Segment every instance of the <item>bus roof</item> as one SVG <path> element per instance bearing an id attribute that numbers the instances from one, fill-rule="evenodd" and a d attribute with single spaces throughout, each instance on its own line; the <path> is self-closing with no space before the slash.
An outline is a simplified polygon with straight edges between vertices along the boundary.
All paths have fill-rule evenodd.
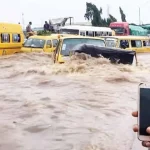
<path id="1" fill-rule="evenodd" d="M 76 30 L 89 31 L 94 31 L 107 32 L 112 32 L 111 28 L 107 27 L 102 27 L 88 26 L 83 26 L 75 25 L 72 25 L 68 26 L 60 27 L 60 29 L 69 29 Z"/>
<path id="2" fill-rule="evenodd" d="M 3 32 L 15 33 L 19 33 L 23 32 L 22 26 L 19 24 L 5 23 L 0 23 L 0 32 L 1 32 L 5 33 Z"/>
<path id="3" fill-rule="evenodd" d="M 113 38 L 125 40 L 131 39 L 132 40 L 139 40 L 143 39 L 141 40 L 146 39 L 150 39 L 148 36 L 108 36 L 106 37 L 102 37 L 105 38 Z"/>
<path id="4" fill-rule="evenodd" d="M 93 37 L 79 36 L 65 36 L 67 37 L 62 37 L 59 39 L 83 39 L 81 38 L 86 39 L 91 39 L 104 40 L 103 38 L 99 37 Z"/>

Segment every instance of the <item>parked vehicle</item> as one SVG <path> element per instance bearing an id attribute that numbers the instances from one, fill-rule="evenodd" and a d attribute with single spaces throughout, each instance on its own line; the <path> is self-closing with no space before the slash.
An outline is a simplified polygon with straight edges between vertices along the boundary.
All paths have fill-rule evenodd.
<path id="1" fill-rule="evenodd" d="M 141 53 L 150 52 L 150 39 L 149 37 L 141 36 L 114 36 L 112 37 L 103 37 L 105 40 L 106 47 L 117 48 L 126 49 L 126 50 L 130 49 L 128 50 L 133 50 L 137 52 L 137 53 Z"/>
<path id="2" fill-rule="evenodd" d="M 24 44 L 22 48 L 21 47 L 21 52 L 43 52 L 41 51 L 46 52 L 53 52 L 55 49 L 58 43 L 58 36 L 39 36 L 35 35 L 37 36 L 32 36 L 27 39 Z"/>
<path id="3" fill-rule="evenodd" d="M 22 28 L 20 24 L 3 23 L 0 23 L 0 38 L 1 36 L 0 41 L 0 56 L 4 55 L 8 55 L 20 52 L 22 46 L 24 42 L 24 36 Z"/>

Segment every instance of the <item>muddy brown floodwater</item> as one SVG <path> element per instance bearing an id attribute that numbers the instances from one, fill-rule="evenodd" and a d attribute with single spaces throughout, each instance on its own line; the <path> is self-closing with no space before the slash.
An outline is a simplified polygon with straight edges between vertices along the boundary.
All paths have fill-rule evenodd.
<path id="1" fill-rule="evenodd" d="M 131 116 L 131 112 L 136 109 L 136 102 L 138 95 L 138 90 L 137 90 L 139 82 L 148 82 L 150 79 L 150 54 L 138 55 L 139 62 L 139 66 L 119 65 L 112 65 L 107 59 L 93 59 L 83 60 L 72 58 L 72 61 L 60 65 L 52 63 L 50 55 L 37 53 L 33 53 L 29 54 L 19 54 L 0 58 L 0 140 L 0 150 L 130 150 L 132 146 L 135 135 L 132 131 L 132 125 L 137 122 Z"/>

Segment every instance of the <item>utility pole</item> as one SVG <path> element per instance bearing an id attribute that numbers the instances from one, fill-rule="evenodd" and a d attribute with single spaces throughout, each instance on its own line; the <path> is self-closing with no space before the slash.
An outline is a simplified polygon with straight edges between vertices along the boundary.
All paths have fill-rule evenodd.
<path id="1" fill-rule="evenodd" d="M 22 21 L 23 31 L 25 29 L 24 24 L 24 13 L 22 13 Z"/>
<path id="2" fill-rule="evenodd" d="M 110 15 L 109 10 L 109 5 L 107 3 L 107 18 L 109 18 L 109 13 Z"/>
<path id="3" fill-rule="evenodd" d="M 139 25 L 141 25 L 141 15 L 140 6 L 139 9 Z"/>

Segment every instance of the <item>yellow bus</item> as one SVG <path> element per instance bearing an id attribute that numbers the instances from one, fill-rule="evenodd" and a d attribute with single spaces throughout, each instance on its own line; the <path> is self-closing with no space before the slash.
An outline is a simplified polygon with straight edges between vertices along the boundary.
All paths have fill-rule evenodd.
<path id="1" fill-rule="evenodd" d="M 24 42 L 24 36 L 22 28 L 20 24 L 3 23 L 0 23 L 0 53 L 1 57 L 3 55 L 8 55 L 20 52 L 22 46 Z"/>
<path id="2" fill-rule="evenodd" d="M 76 36 L 65 36 L 67 37 L 63 36 L 65 37 L 60 37 L 59 42 L 55 51 L 54 52 L 54 63 L 58 62 L 59 63 L 64 63 L 66 59 L 69 59 L 66 57 L 70 56 L 71 52 L 73 47 L 79 44 L 90 44 L 101 47 L 105 47 L 105 41 L 101 38 L 92 37 Z"/>
<path id="3" fill-rule="evenodd" d="M 110 47 L 113 48 L 113 47 L 118 48 L 133 50 L 137 52 L 137 53 L 141 53 L 150 52 L 150 39 L 149 37 L 139 36 L 114 36 L 110 37 L 106 36 L 108 37 L 103 37 L 105 40 L 106 47 Z"/>

